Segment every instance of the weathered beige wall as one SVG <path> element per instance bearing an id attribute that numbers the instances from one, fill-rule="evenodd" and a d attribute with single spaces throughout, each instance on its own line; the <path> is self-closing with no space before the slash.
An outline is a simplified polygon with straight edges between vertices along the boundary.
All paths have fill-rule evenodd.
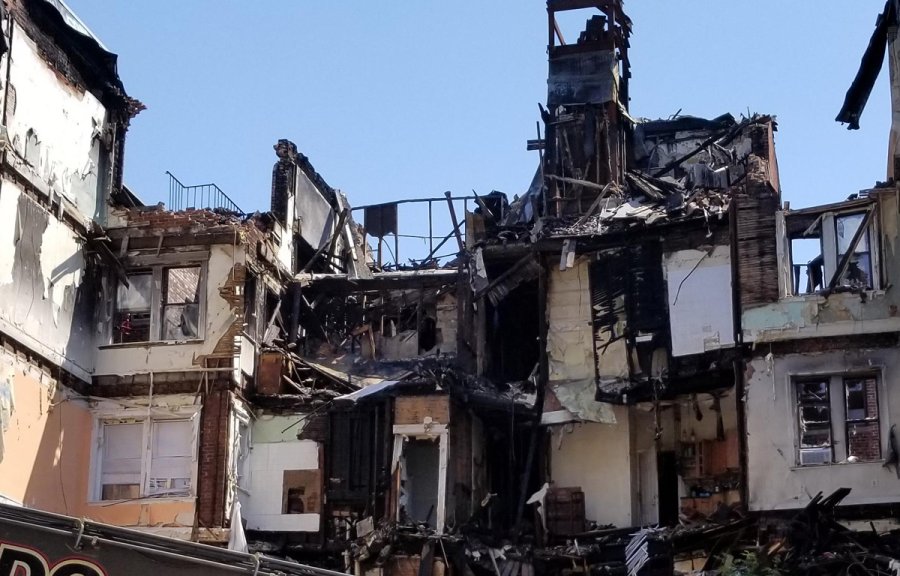
<path id="1" fill-rule="evenodd" d="M 552 483 L 559 487 L 581 487 L 585 495 L 586 518 L 601 524 L 613 524 L 617 526 L 633 526 L 634 500 L 632 485 L 632 457 L 631 420 L 628 407 L 615 406 L 616 424 L 586 423 L 566 424 L 552 427 L 550 462 Z"/>
<path id="2" fill-rule="evenodd" d="M 897 198 L 893 192 L 875 194 L 879 204 L 877 221 L 881 239 L 881 265 L 883 273 L 882 290 L 870 291 L 863 299 L 859 294 L 847 293 L 836 293 L 826 297 L 819 294 L 800 295 L 785 298 L 778 302 L 742 310 L 742 325 L 744 341 L 757 343 L 812 338 L 900 331 L 900 294 L 897 289 L 897 282 L 900 277 L 900 256 L 897 252 L 897 244 L 900 239 Z"/>
<path id="3" fill-rule="evenodd" d="M 799 354 L 773 358 L 771 363 L 760 357 L 749 363 L 746 373 L 746 411 L 748 447 L 749 505 L 751 510 L 803 508 L 818 491 L 828 494 L 841 487 L 849 487 L 853 490 L 843 503 L 849 505 L 900 501 L 900 483 L 893 469 L 884 468 L 881 462 L 840 463 L 800 467 L 797 462 L 798 428 L 793 382 L 793 377 L 817 374 L 837 374 L 847 372 L 879 373 L 883 379 L 880 394 L 882 450 L 886 450 L 888 430 L 891 424 L 900 420 L 900 394 L 893 387 L 900 369 L 900 351 L 893 349 L 858 349 L 803 355 Z M 841 427 L 843 414 L 832 410 L 833 426 Z"/>

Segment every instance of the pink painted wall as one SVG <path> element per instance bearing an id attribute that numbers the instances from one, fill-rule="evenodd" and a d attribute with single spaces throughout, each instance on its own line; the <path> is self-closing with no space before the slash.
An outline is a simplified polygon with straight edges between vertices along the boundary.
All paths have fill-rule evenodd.
<path id="1" fill-rule="evenodd" d="M 195 504 L 193 499 L 154 502 L 88 503 L 93 420 L 89 407 L 84 400 L 69 399 L 54 387 L 49 378 L 36 371 L 16 368 L 13 382 L 13 397 L 15 405 L 7 430 L 1 433 L 4 448 L 0 463 L 0 495 L 31 508 L 90 519 L 109 524 L 133 527 L 192 527 Z"/>

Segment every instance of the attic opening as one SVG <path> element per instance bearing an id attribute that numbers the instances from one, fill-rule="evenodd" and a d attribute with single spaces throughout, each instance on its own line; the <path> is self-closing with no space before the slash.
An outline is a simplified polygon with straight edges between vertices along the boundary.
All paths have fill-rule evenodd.
<path id="1" fill-rule="evenodd" d="M 488 354 L 487 376 L 500 382 L 510 382 L 526 380 L 534 369 L 539 359 L 539 346 L 540 326 L 538 314 L 539 302 L 538 279 L 533 279 L 521 283 L 495 305 L 486 297 L 486 334 Z"/>

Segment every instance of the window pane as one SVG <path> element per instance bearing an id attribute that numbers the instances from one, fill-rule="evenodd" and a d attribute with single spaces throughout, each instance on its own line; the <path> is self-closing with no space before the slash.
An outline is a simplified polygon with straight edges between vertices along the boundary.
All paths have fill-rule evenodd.
<path id="1" fill-rule="evenodd" d="M 873 419 L 878 419 L 878 409 L 877 388 L 875 379 L 851 379 L 845 380 L 845 388 L 847 421 L 853 421 Z"/>
<path id="2" fill-rule="evenodd" d="M 162 318 L 162 330 L 161 339 L 166 340 L 176 340 L 195 339 L 199 337 L 198 325 L 199 323 L 199 305 L 195 304 L 188 304 L 184 305 L 168 305 L 164 306 Z"/>
<path id="3" fill-rule="evenodd" d="M 847 430 L 848 442 L 848 456 L 855 456 L 861 461 L 876 461 L 881 459 L 881 452 L 880 429 L 879 422 L 873 422 L 848 424 Z"/>
<path id="4" fill-rule="evenodd" d="M 805 429 L 801 429 L 801 448 L 826 447 L 831 445 L 831 435 L 830 426 L 828 427 L 808 427 Z"/>
<path id="5" fill-rule="evenodd" d="M 829 394 L 828 390 L 829 384 L 829 380 L 820 380 L 816 381 L 806 381 L 798 383 L 799 399 L 801 403 L 815 402 L 813 403 L 828 403 Z"/>
<path id="6" fill-rule="evenodd" d="M 165 494 L 172 495 L 190 495 L 191 486 L 190 481 L 192 465 L 192 450 L 193 428 L 191 422 L 187 420 L 176 420 L 172 421 L 155 421 L 152 428 L 151 449 L 151 461 L 149 477 L 148 494 L 153 495 Z"/>
<path id="7" fill-rule="evenodd" d="M 140 496 L 140 486 L 142 455 L 143 423 L 134 423 L 132 424 L 104 424 L 103 429 L 103 443 L 101 469 L 101 498 L 105 500 L 136 498 Z"/>
<path id="8" fill-rule="evenodd" d="M 855 215 L 842 216 L 835 219 L 837 246 L 837 251 L 839 255 L 843 255 L 848 251 L 853 238 L 865 218 L 865 214 L 853 214 Z M 856 248 L 855 252 L 868 252 L 868 235 L 864 234 Z"/>
<path id="9" fill-rule="evenodd" d="M 163 297 L 163 304 L 174 304 L 195 303 L 199 302 L 200 272 L 200 267 L 192 267 L 188 268 L 170 268 L 166 270 L 165 281 L 165 293 Z"/>
<path id="10" fill-rule="evenodd" d="M 129 274 L 127 278 L 129 283 L 128 287 L 120 283 L 117 290 L 116 309 L 120 311 L 149 311 L 151 306 L 151 296 L 152 274 L 146 272 L 137 274 Z"/>
<path id="11" fill-rule="evenodd" d="M 147 342 L 150 338 L 150 319 L 152 274 L 148 272 L 128 275 L 129 286 L 118 285 L 116 297 L 116 310 L 113 321 L 113 343 L 138 342 Z"/>
<path id="12" fill-rule="evenodd" d="M 830 409 L 827 405 L 804 405 L 800 407 L 801 420 L 801 424 L 828 424 L 831 422 Z"/>

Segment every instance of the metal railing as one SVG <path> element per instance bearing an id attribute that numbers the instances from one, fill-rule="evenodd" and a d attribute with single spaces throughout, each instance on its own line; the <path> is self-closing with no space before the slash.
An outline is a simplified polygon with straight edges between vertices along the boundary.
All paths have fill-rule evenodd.
<path id="1" fill-rule="evenodd" d="M 243 216 L 246 214 L 214 183 L 186 186 L 170 172 L 166 171 L 169 178 L 169 197 L 168 208 L 173 211 L 180 211 L 188 209 L 198 209 L 223 210 Z"/>

